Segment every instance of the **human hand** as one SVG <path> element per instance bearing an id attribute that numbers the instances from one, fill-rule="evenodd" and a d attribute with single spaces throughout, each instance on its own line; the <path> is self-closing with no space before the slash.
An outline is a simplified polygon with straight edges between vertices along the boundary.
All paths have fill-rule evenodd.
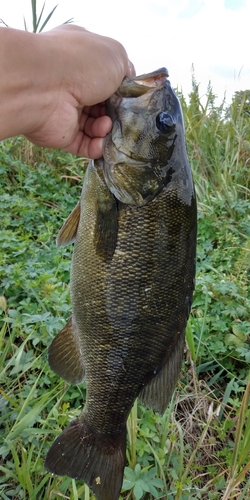
<path id="1" fill-rule="evenodd" d="M 64 149 L 74 154 L 95 159 L 102 156 L 103 139 L 112 128 L 112 121 L 106 114 L 104 101 L 116 91 L 125 76 L 133 76 L 135 72 L 134 68 L 121 44 L 113 39 L 91 33 L 80 27 L 71 25 L 63 25 L 49 32 L 38 35 L 50 41 L 50 45 L 60 46 L 61 62 L 56 66 L 57 74 L 58 88 L 54 87 L 53 98 L 53 108 L 43 120 L 42 124 L 37 131 L 27 135 L 28 139 L 37 144 L 43 146 Z"/>
<path id="2" fill-rule="evenodd" d="M 27 138 L 36 145 L 47 147 L 62 149 L 76 155 L 88 158 L 97 159 L 102 156 L 102 152 L 103 140 L 112 127 L 112 122 L 109 116 L 106 116 L 105 103 L 101 103 L 91 106 L 84 106 L 81 108 L 74 104 L 72 105 L 65 101 L 60 108 L 60 105 L 57 106 L 54 113 L 49 118 L 44 125 L 34 132 L 26 135 Z M 58 118 L 62 112 L 65 117 Z"/>
<path id="3" fill-rule="evenodd" d="M 24 135 L 32 142 L 40 146 L 63 149 L 74 154 L 95 159 L 101 157 L 103 140 L 112 127 L 112 123 L 105 110 L 105 100 L 115 92 L 125 76 L 134 76 L 135 72 L 123 46 L 115 40 L 92 33 L 80 27 L 71 25 L 63 25 L 50 31 L 38 34 L 6 28 L 0 29 L 0 44 L 5 44 L 0 52 L 0 66 L 4 68 L 0 85 L 1 102 L 3 103 L 0 124 L 0 139 L 20 134 Z"/>

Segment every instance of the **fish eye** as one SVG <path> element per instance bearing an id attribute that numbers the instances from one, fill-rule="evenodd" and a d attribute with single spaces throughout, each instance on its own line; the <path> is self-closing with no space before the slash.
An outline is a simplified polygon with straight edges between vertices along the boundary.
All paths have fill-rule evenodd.
<path id="1" fill-rule="evenodd" d="M 175 130 L 175 124 L 173 118 L 173 116 L 168 113 L 164 112 L 160 112 L 156 117 L 156 125 L 159 131 L 170 134 L 171 133 Z"/>

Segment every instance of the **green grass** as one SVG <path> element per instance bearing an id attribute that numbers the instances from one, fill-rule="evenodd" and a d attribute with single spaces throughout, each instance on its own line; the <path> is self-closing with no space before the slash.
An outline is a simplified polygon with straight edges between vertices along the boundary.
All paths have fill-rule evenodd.
<path id="1" fill-rule="evenodd" d="M 250 326 L 249 278 L 250 234 L 249 168 L 250 150 L 250 126 L 244 103 L 235 102 L 227 109 L 224 103 L 216 107 L 212 88 L 208 87 L 207 102 L 200 101 L 198 87 L 193 77 L 193 89 L 188 103 L 181 97 L 186 125 L 187 144 L 197 190 L 199 212 L 196 287 L 192 311 L 187 330 L 187 344 L 181 377 L 175 394 L 164 415 L 160 416 L 136 402 L 128 421 L 127 461 L 121 498 L 131 500 L 160 498 L 170 500 L 246 499 L 250 497 L 250 410 L 249 406 Z M 44 470 L 44 458 L 51 443 L 70 420 L 79 414 L 85 400 L 85 386 L 68 386 L 49 369 L 46 356 L 48 346 L 71 312 L 68 288 L 72 248 L 58 249 L 54 241 L 62 223 L 79 199 L 85 167 L 83 160 L 62 152 L 41 150 L 20 137 L 0 143 L 0 313 L 0 497 L 4 500 L 80 499 L 85 500 L 94 498 L 84 483 L 66 478 L 53 477 Z"/>

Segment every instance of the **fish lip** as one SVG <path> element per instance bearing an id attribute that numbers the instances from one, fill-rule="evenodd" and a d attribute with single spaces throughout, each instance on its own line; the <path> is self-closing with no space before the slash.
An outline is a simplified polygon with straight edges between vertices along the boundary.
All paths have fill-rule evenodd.
<path id="1" fill-rule="evenodd" d="M 131 80 L 141 85 L 145 85 L 150 87 L 150 88 L 159 86 L 159 84 L 164 83 L 165 83 L 169 75 L 167 68 L 163 67 L 152 72 L 145 74 L 140 75 L 133 78 Z"/>
<path id="2" fill-rule="evenodd" d="M 146 93 L 151 92 L 157 88 L 160 88 L 165 85 L 168 80 L 169 74 L 168 70 L 164 67 L 149 73 L 141 75 L 131 78 L 125 77 L 117 91 L 116 94 L 122 97 L 138 97 Z"/>

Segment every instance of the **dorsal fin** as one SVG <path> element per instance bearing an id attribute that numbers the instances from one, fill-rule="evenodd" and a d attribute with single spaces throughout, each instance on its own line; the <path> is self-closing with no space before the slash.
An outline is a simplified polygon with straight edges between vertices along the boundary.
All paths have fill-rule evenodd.
<path id="1" fill-rule="evenodd" d="M 143 404 L 148 407 L 152 408 L 156 411 L 163 413 L 166 409 L 174 390 L 179 377 L 182 364 L 185 334 L 184 331 L 179 337 L 174 346 L 167 357 L 165 362 L 162 368 L 159 372 L 140 392 L 139 397 Z"/>

